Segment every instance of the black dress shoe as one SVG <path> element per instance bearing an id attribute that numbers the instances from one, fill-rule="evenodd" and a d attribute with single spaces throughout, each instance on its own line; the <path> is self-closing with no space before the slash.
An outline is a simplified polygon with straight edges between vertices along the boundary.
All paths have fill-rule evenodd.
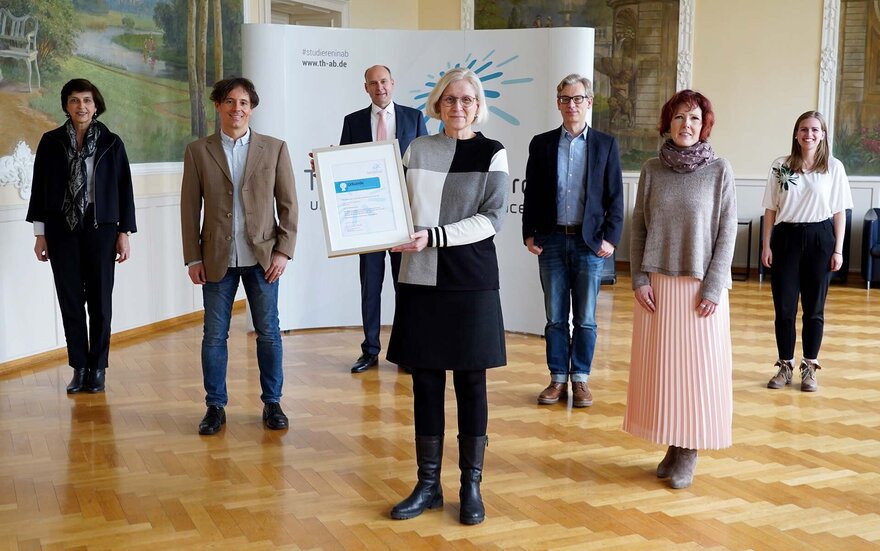
<path id="1" fill-rule="evenodd" d="M 89 393 L 100 393 L 105 391 L 105 369 L 103 368 L 90 370 L 88 371 L 84 385 L 84 390 Z"/>
<path id="2" fill-rule="evenodd" d="M 67 393 L 70 394 L 78 393 L 83 391 L 87 375 L 87 370 L 84 368 L 80 369 L 73 369 L 74 373 L 72 378 L 69 384 L 66 389 Z"/>
<path id="3" fill-rule="evenodd" d="M 351 373 L 361 373 L 372 367 L 376 366 L 378 363 L 378 355 L 365 353 L 358 358 L 351 368 Z"/>
<path id="4" fill-rule="evenodd" d="M 264 424 L 268 429 L 275 430 L 280 430 L 287 429 L 289 425 L 288 418 L 284 413 L 279 403 L 265 403 L 262 416 Z"/>
<path id="5" fill-rule="evenodd" d="M 212 435 L 217 433 L 226 421 L 226 417 L 224 408 L 219 406 L 208 406 L 204 417 L 199 424 L 198 431 L 200 435 Z"/>

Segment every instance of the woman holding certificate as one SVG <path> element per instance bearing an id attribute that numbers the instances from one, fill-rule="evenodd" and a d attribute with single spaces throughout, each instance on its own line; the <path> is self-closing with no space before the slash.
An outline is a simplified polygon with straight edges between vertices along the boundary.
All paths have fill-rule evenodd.
<path id="1" fill-rule="evenodd" d="M 418 482 L 410 495 L 390 511 L 393 519 L 409 519 L 443 505 L 440 470 L 443 449 L 446 371 L 452 371 L 458 411 L 459 466 L 461 471 L 460 520 L 463 524 L 478 524 L 486 518 L 480 488 L 487 437 L 488 410 L 486 388 L 486 369 L 506 365 L 505 339 L 499 293 L 499 278 L 494 236 L 500 229 L 506 202 L 508 168 L 506 152 L 502 145 L 473 130 L 472 125 L 483 122 L 489 116 L 483 88 L 475 72 L 459 67 L 445 73 L 427 100 L 426 114 L 442 121 L 441 133 L 413 140 L 403 159 L 415 230 L 412 242 L 392 249 L 403 253 L 398 284 L 396 310 L 386 359 L 412 369 L 416 452 Z"/>

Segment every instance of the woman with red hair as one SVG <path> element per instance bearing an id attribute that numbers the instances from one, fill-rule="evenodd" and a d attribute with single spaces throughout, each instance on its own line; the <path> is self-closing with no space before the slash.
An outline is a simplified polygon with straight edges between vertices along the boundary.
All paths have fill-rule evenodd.
<path id="1" fill-rule="evenodd" d="M 697 91 L 685 90 L 674 94 L 662 108 L 659 133 L 667 138 L 659 150 L 659 157 L 648 160 L 642 167 L 633 214 L 630 249 L 632 281 L 635 297 L 631 360 L 624 431 L 669 448 L 656 471 L 659 478 L 669 477 L 671 488 L 684 488 L 691 485 L 699 449 L 720 449 L 732 445 L 732 363 L 728 295 L 732 283 L 730 271 L 737 225 L 734 175 L 729 162 L 716 156 L 708 140 L 715 119 L 710 101 Z"/>

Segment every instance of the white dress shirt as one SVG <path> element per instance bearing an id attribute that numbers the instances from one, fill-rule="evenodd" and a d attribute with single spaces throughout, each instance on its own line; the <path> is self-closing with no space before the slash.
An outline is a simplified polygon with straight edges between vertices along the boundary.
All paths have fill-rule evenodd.
<path id="1" fill-rule="evenodd" d="M 233 236 L 228 267 L 244 267 L 256 265 L 258 261 L 247 240 L 244 208 L 241 196 L 244 172 L 247 160 L 251 135 L 250 128 L 239 140 L 235 140 L 220 131 L 221 142 L 226 157 L 233 186 Z"/>
<path id="2" fill-rule="evenodd" d="M 371 103 L 371 135 L 373 141 L 377 141 L 377 132 L 378 118 L 382 112 L 385 117 L 387 133 L 387 139 L 391 140 L 396 138 L 396 123 L 394 103 L 391 102 L 383 109 Z"/>

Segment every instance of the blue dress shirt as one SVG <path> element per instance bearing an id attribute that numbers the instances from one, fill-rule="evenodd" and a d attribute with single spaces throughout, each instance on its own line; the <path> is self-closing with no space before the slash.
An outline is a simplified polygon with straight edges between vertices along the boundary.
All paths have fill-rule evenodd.
<path id="1" fill-rule="evenodd" d="M 556 193 L 557 215 L 557 225 L 577 225 L 583 223 L 586 192 L 586 145 L 587 127 L 575 138 L 563 125 L 558 146 L 557 157 L 557 189 Z"/>

